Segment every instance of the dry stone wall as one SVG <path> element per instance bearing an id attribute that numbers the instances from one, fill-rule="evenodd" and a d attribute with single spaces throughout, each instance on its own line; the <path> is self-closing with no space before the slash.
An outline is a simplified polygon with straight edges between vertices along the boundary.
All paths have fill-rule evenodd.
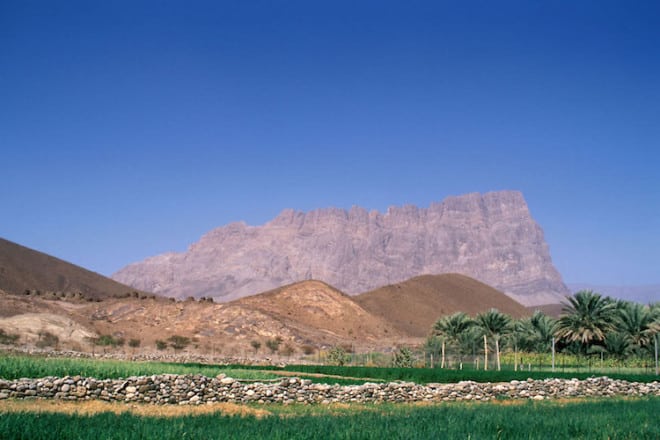
<path id="1" fill-rule="evenodd" d="M 348 386 L 317 384 L 305 379 L 285 378 L 271 382 L 245 382 L 221 375 L 215 378 L 198 375 L 171 375 L 167 374 L 111 380 L 102 380 L 81 376 L 49 377 L 36 379 L 0 380 L 0 400 L 33 398 L 56 399 L 75 401 L 97 400 L 165 405 L 194 405 L 219 402 L 277 404 L 302 404 L 416 402 L 469 401 L 488 401 L 494 399 L 528 399 L 539 400 L 565 398 L 627 396 L 660 396 L 660 382 L 642 383 L 600 377 L 583 380 L 573 379 L 555 379 L 516 381 L 501 383 L 482 383 L 467 381 L 451 384 L 432 384 L 422 385 L 406 382 L 376 383 Z"/>

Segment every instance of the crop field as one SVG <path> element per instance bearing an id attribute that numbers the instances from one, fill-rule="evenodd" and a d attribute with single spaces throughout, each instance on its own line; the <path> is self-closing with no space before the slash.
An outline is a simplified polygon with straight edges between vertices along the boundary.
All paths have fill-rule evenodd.
<path id="1" fill-rule="evenodd" d="M 513 369 L 504 369 L 500 371 L 489 370 L 487 371 L 470 369 L 458 370 L 454 369 L 426 368 L 367 367 L 353 366 L 304 365 L 290 365 L 283 367 L 241 367 L 245 368 L 257 368 L 262 371 L 285 371 L 332 376 L 363 378 L 367 378 L 371 380 L 394 381 L 398 380 L 407 381 L 423 384 L 430 383 L 450 383 L 465 380 L 470 380 L 480 382 L 502 382 L 514 380 L 557 378 L 572 378 L 585 379 L 593 376 L 597 373 L 584 370 L 571 372 L 551 371 L 513 371 Z M 621 369 L 610 372 L 607 376 L 614 379 L 621 379 L 638 382 L 649 382 L 660 380 L 655 374 L 644 374 L 635 369 L 628 370 Z M 235 364 L 227 368 L 239 368 Z"/>
<path id="2" fill-rule="evenodd" d="M 446 383 L 470 380 L 481 382 L 499 382 L 515 380 L 554 378 L 576 378 L 581 379 L 592 377 L 595 373 L 584 371 L 577 372 L 523 371 L 504 370 L 500 371 L 488 371 L 468 369 L 462 370 L 449 369 L 364 367 L 347 366 L 311 365 L 288 365 L 284 367 L 264 366 L 187 364 L 159 362 L 138 362 L 107 360 L 61 358 L 2 354 L 0 358 L 0 378 L 9 380 L 27 377 L 35 378 L 49 376 L 72 376 L 77 375 L 102 379 L 113 379 L 134 376 L 160 374 L 198 374 L 214 377 L 221 373 L 237 379 L 248 380 L 272 380 L 285 375 L 294 375 L 322 383 L 337 383 L 343 385 L 371 382 L 403 380 L 422 384 L 429 383 Z M 619 370 L 607 375 L 612 378 L 640 382 L 651 382 L 660 379 L 653 374 L 641 374 L 634 371 Z"/>
<path id="3" fill-rule="evenodd" d="M 140 438 L 181 439 L 185 438 L 360 439 L 398 438 L 403 439 L 451 438 L 492 439 L 655 439 L 660 438 L 660 423 L 656 422 L 660 410 L 660 398 L 600 398 L 534 402 L 503 400 L 490 402 L 421 404 L 251 405 L 223 404 L 167 406 L 113 403 L 99 401 L 75 402 L 48 400 L 0 400 L 0 439 L 125 439 Z M 421 383 L 465 380 L 492 381 L 565 376 L 560 373 L 403 368 L 393 368 L 299 365 L 280 367 L 187 364 L 34 357 L 30 356 L 4 355 L 0 357 L 0 378 L 77 375 L 101 378 L 113 378 L 166 373 L 215 375 L 223 373 L 236 378 L 263 380 L 276 378 L 283 374 L 314 378 L 318 382 L 356 383 L 378 380 L 406 380 Z M 658 380 L 657 375 L 619 374 L 620 378 L 641 382 Z M 589 373 L 565 373 L 566 377 L 589 377 Z"/>
<path id="4" fill-rule="evenodd" d="M 249 370 L 239 366 L 229 368 L 202 364 L 185 364 L 158 362 L 138 362 L 107 360 L 60 358 L 51 358 L 34 356 L 12 355 L 2 354 L 0 358 L 0 378 L 11 380 L 25 377 L 36 378 L 48 376 L 72 376 L 77 375 L 102 379 L 112 379 L 143 375 L 166 374 L 200 374 L 210 377 L 214 377 L 221 373 L 239 379 L 265 380 L 277 378 L 277 374 L 255 370 Z"/>
<path id="5" fill-rule="evenodd" d="M 240 439 L 253 438 L 286 439 L 420 439 L 443 438 L 502 439 L 660 439 L 660 426 L 657 422 L 660 400 L 656 399 L 627 400 L 619 399 L 558 402 L 493 403 L 410 405 L 279 406 L 229 415 L 221 409 L 211 413 L 204 405 L 201 412 L 192 407 L 172 416 L 142 415 L 129 411 L 121 412 L 106 410 L 99 412 L 85 413 L 81 404 L 80 410 L 36 412 L 27 408 L 6 408 L 6 404 L 0 404 L 0 437 L 4 439 L 120 439 L 157 438 L 161 439 L 206 438 Z"/>

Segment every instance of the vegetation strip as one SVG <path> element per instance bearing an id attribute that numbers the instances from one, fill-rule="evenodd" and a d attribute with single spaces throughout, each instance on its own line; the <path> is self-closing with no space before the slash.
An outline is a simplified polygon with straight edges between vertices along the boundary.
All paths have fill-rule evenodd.
<path id="1" fill-rule="evenodd" d="M 28 439 L 41 440 L 66 438 L 89 439 L 130 439 L 157 438 L 163 440 L 189 438 L 208 438 L 241 439 L 247 438 L 296 439 L 326 438 L 343 439 L 355 438 L 368 439 L 399 438 L 412 439 L 444 438 L 569 439 L 602 438 L 617 439 L 660 439 L 660 426 L 657 422 L 658 399 L 605 399 L 563 403 L 545 402 L 529 402 L 513 405 L 465 404 L 417 406 L 405 405 L 381 405 L 369 407 L 352 405 L 315 407 L 293 405 L 274 407 L 276 417 L 261 417 L 249 414 L 227 415 L 213 413 L 167 417 L 108 412 L 91 415 L 80 413 L 76 414 L 20 412 L 3 411 L 0 404 L 0 437 L 4 439 Z"/>

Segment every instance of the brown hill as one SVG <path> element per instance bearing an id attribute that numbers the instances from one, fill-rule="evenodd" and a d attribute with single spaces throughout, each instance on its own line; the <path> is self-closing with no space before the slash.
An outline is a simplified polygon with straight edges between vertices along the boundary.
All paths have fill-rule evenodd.
<path id="1" fill-rule="evenodd" d="M 441 275 L 422 275 L 398 284 L 389 285 L 357 296 L 353 299 L 366 310 L 386 320 L 405 334 L 415 337 L 423 337 L 428 334 L 432 326 L 439 317 L 461 311 L 473 316 L 493 308 L 516 318 L 531 314 L 528 310 L 505 294 L 472 278 L 458 274 L 443 274 Z"/>
<path id="2" fill-rule="evenodd" d="M 0 289 L 12 294 L 23 294 L 25 290 L 37 290 L 43 292 L 61 292 L 61 294 L 80 294 L 88 299 L 99 299 L 122 295 L 136 290 L 135 289 L 103 276 L 46 254 L 37 251 L 0 238 Z"/>
<path id="3" fill-rule="evenodd" d="M 267 341 L 278 337 L 282 339 L 282 347 L 288 346 L 296 354 L 302 353 L 306 346 L 319 348 L 337 345 L 351 346 L 358 351 L 382 350 L 399 343 L 411 342 L 389 323 L 370 314 L 346 295 L 322 282 L 308 281 L 287 286 L 258 295 L 224 304 L 193 300 L 177 301 L 156 297 L 107 298 L 99 302 L 77 301 L 55 301 L 35 296 L 0 294 L 0 327 L 8 332 L 21 334 L 20 344 L 36 344 L 40 332 L 47 331 L 59 337 L 60 347 L 88 351 L 101 349 L 90 344 L 89 336 L 110 335 L 128 340 L 140 339 L 142 351 L 155 352 L 156 340 L 164 340 L 175 335 L 186 336 L 192 340 L 191 350 L 208 354 L 245 356 L 254 351 L 250 342 L 259 341 L 263 347 L 258 355 L 272 355 L 265 347 Z"/>
<path id="4" fill-rule="evenodd" d="M 229 303 L 228 306 L 240 306 L 247 309 L 258 311 L 281 323 L 291 330 L 311 340 L 328 341 L 340 341 L 371 344 L 382 340 L 404 337 L 389 322 L 368 312 L 350 297 L 324 282 L 312 280 L 292 284 L 257 295 L 242 298 Z"/>

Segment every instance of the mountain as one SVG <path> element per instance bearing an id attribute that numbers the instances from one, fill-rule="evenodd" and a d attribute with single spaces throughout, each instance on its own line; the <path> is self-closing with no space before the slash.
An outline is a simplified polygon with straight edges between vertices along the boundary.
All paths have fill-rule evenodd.
<path id="1" fill-rule="evenodd" d="M 599 285 L 584 283 L 572 283 L 567 286 L 573 293 L 582 290 L 591 290 L 610 297 L 637 302 L 643 304 L 647 304 L 660 301 L 660 285 L 619 286 L 605 285 Z"/>
<path id="2" fill-rule="evenodd" d="M 444 274 L 440 275 L 424 275 L 396 284 L 383 287 L 353 297 L 365 310 L 390 322 L 401 332 L 416 337 L 425 337 L 439 317 L 459 312 L 464 312 L 472 316 L 494 308 L 513 317 L 529 316 L 530 312 L 522 305 L 503 293 L 479 281 L 460 274 Z"/>
<path id="3" fill-rule="evenodd" d="M 139 289 L 177 298 L 211 296 L 224 302 L 299 281 L 313 279 L 322 280 L 351 295 L 357 294 L 423 274 L 462 273 L 495 287 L 525 305 L 557 303 L 569 293 L 552 263 L 542 230 L 532 218 L 522 194 L 514 190 L 450 197 L 427 208 L 418 208 L 414 206 L 392 207 L 385 213 L 354 207 L 348 211 L 335 208 L 321 209 L 305 213 L 287 209 L 264 226 L 249 226 L 244 223 L 234 223 L 212 230 L 182 253 L 167 253 L 127 266 L 113 275 L 114 279 Z"/>
<path id="4" fill-rule="evenodd" d="M 51 256 L 0 238 L 0 288 L 6 292 L 17 295 L 22 295 L 26 290 L 39 291 L 43 294 L 77 295 L 89 299 L 100 299 L 111 296 L 124 295 L 135 290 L 134 288 L 127 286 L 109 278 Z"/>

